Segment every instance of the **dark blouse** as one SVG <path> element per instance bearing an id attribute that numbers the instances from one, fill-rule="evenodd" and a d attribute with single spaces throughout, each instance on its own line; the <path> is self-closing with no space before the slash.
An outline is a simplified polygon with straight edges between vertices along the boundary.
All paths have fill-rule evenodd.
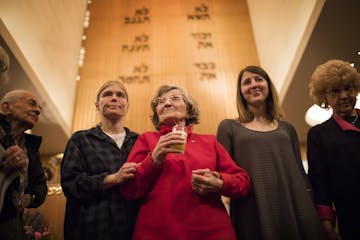
<path id="1" fill-rule="evenodd" d="M 309 176 L 313 188 L 315 204 L 318 206 L 328 206 L 330 209 L 334 203 L 339 222 L 339 231 L 343 239 L 357 239 L 360 235 L 360 222 L 359 218 L 360 214 L 360 188 L 358 187 L 360 183 L 360 152 L 358 148 L 360 145 L 360 130 L 335 115 L 333 117 L 321 124 L 313 127 L 308 131 L 307 150 L 309 165 Z"/>

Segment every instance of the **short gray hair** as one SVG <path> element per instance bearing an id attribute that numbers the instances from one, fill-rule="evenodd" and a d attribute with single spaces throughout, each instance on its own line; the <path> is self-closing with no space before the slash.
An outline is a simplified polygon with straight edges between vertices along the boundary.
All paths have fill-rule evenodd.
<path id="1" fill-rule="evenodd" d="M 30 91 L 22 89 L 15 89 L 17 90 L 12 90 L 8 92 L 1 98 L 0 103 L 0 112 L 3 113 L 4 113 L 3 108 L 3 103 L 7 102 L 13 104 L 11 103 L 15 103 L 20 98 L 22 94 L 27 93 L 29 93 L 33 95 Z"/>
<path id="2" fill-rule="evenodd" d="M 188 119 L 186 119 L 186 125 L 195 124 L 199 123 L 199 110 L 197 105 L 195 101 L 189 96 L 185 90 L 179 87 L 175 86 L 163 85 L 164 86 L 160 86 L 155 95 L 151 101 L 151 106 L 152 112 L 151 119 L 153 124 L 158 131 L 160 127 L 160 125 L 159 118 L 156 110 L 158 103 L 158 98 L 162 96 L 163 94 L 172 90 L 179 90 L 182 94 L 184 98 L 184 100 L 186 104 L 186 110 L 188 115 L 189 115 Z"/>

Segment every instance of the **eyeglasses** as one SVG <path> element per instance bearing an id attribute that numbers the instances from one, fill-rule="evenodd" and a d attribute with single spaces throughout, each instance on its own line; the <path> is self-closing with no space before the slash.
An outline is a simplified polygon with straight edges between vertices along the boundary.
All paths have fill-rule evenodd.
<path id="1" fill-rule="evenodd" d="M 178 95 L 172 95 L 170 96 L 169 97 L 169 98 L 162 97 L 158 97 L 157 101 L 157 105 L 162 105 L 166 103 L 168 99 L 171 103 L 179 103 L 181 101 L 185 101 L 185 100 L 182 96 Z"/>
<path id="2" fill-rule="evenodd" d="M 347 95 L 355 93 L 355 89 L 356 90 L 354 86 L 350 85 L 351 86 L 345 86 L 342 88 L 333 88 L 326 91 L 326 93 L 330 95 L 331 97 L 336 98 L 334 97 L 339 97 L 343 90 L 344 91 L 345 91 Z"/>

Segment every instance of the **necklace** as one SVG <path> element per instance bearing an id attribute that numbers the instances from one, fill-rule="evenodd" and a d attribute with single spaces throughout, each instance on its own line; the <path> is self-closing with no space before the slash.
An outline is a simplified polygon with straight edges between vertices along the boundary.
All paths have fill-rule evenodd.
<path id="1" fill-rule="evenodd" d="M 359 116 L 356 111 L 356 115 L 355 118 L 351 123 L 354 127 L 356 122 L 357 122 Z"/>

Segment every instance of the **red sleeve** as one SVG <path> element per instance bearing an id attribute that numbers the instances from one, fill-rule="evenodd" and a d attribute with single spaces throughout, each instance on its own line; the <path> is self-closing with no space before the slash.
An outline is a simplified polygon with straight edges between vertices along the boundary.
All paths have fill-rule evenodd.
<path id="1" fill-rule="evenodd" d="M 136 199 L 140 198 L 144 196 L 151 190 L 154 183 L 161 173 L 162 169 L 154 165 L 151 156 L 151 152 L 152 148 L 150 145 L 148 140 L 145 135 L 140 135 L 134 146 L 131 151 L 128 157 L 127 162 L 135 162 L 139 163 L 136 173 L 134 178 L 127 181 L 121 185 L 121 191 L 124 197 L 130 200 Z"/>
<path id="2" fill-rule="evenodd" d="M 250 189 L 250 178 L 247 172 L 243 169 L 237 166 L 223 146 L 215 139 L 215 149 L 217 153 L 217 170 L 220 174 L 223 181 L 223 186 L 219 193 L 227 197 L 234 198 L 244 197 L 249 193 Z"/>
<path id="3" fill-rule="evenodd" d="M 316 209 L 319 216 L 320 220 L 329 220 L 333 223 L 332 224 L 334 228 L 336 224 L 336 214 L 332 207 L 327 205 L 316 205 Z"/>

